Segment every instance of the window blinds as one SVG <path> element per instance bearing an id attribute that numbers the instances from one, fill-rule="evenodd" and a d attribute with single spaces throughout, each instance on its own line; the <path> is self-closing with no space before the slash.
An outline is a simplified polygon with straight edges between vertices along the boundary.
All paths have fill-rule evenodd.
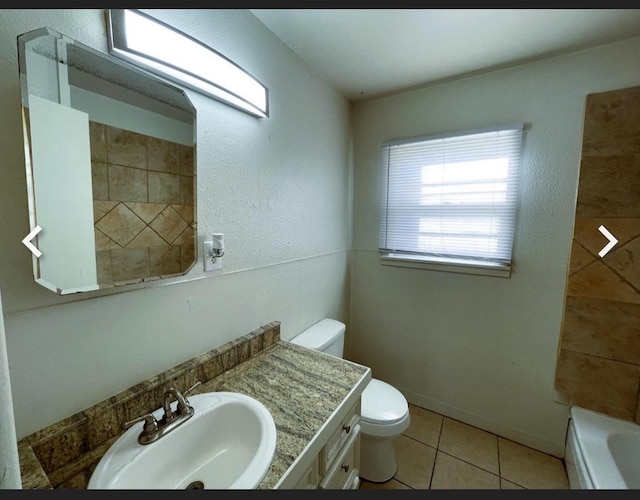
<path id="1" fill-rule="evenodd" d="M 430 257 L 481 261 L 503 265 L 510 265 L 518 195 L 518 182 L 523 124 L 386 143 L 382 148 L 382 194 L 379 247 L 381 253 L 412 255 L 423 259 Z"/>

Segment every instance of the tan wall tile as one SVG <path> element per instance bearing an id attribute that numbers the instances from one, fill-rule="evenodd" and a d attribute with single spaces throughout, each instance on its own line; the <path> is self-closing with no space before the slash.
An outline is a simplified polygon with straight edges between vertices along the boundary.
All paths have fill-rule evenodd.
<path id="1" fill-rule="evenodd" d="M 126 281 L 150 276 L 149 267 L 149 257 L 147 248 L 136 248 L 130 249 L 111 250 L 112 264 L 112 274 L 115 282 Z"/>
<path id="2" fill-rule="evenodd" d="M 640 315 L 640 305 L 606 300 L 600 300 L 582 297 L 567 297 L 565 308 L 564 327 L 561 346 L 565 349 L 576 352 L 640 365 L 640 324 L 637 319 Z"/>
<path id="3" fill-rule="evenodd" d="M 148 202 L 147 174 L 147 170 L 110 165 L 108 169 L 109 199 L 114 201 L 133 202 Z"/>
<path id="4" fill-rule="evenodd" d="M 640 256 L 640 125 L 640 86 L 587 95 L 586 99 L 580 172 L 573 242 L 562 332 L 556 370 L 556 388 L 575 404 L 627 420 L 640 419 L 638 392 L 638 369 L 640 365 L 640 343 L 637 324 L 640 291 L 640 268 L 635 264 Z M 602 223 L 620 242 L 601 260 L 597 254 L 608 242 L 597 230 Z"/>
<path id="5" fill-rule="evenodd" d="M 583 139 L 583 154 L 589 156 L 618 156 L 640 152 L 640 147 L 637 140 L 638 123 L 640 123 L 640 87 L 633 87 L 592 94 L 588 95 L 586 100 Z"/>
<path id="6" fill-rule="evenodd" d="M 132 240 L 131 240 L 127 246 L 127 248 L 137 248 L 150 247 L 167 246 L 167 243 L 152 229 L 147 226 Z"/>
<path id="7" fill-rule="evenodd" d="M 106 163 L 108 159 L 107 154 L 107 146 L 106 125 L 91 121 L 89 121 L 89 127 L 91 159 L 93 161 Z"/>
<path id="8" fill-rule="evenodd" d="M 170 173 L 175 174 L 180 174 L 182 168 L 179 161 L 178 144 L 153 137 L 147 137 L 148 151 L 148 169 L 150 170 Z"/>
<path id="9" fill-rule="evenodd" d="M 150 223 L 150 227 L 164 239 L 169 244 L 173 243 L 176 238 L 188 227 L 187 223 L 182 218 L 171 206 L 169 206 L 164 210 Z"/>
<path id="10" fill-rule="evenodd" d="M 118 243 L 123 248 L 144 229 L 145 225 L 143 221 L 138 217 L 127 207 L 123 204 L 119 204 L 95 224 L 95 227 L 101 231 L 110 238 Z"/>
<path id="11" fill-rule="evenodd" d="M 615 300 L 623 302 L 636 303 L 640 303 L 640 295 L 629 284 L 603 263 L 596 261 L 568 277 L 567 290 L 567 296 L 573 296 L 588 297 L 606 300 Z"/>
<path id="12" fill-rule="evenodd" d="M 111 279 L 121 284 L 134 283 L 143 278 L 184 273 L 194 265 L 196 257 L 195 242 L 195 208 L 194 204 L 195 170 L 195 146 L 187 146 L 90 121 L 92 155 L 96 161 L 92 169 L 94 197 L 94 219 L 96 226 L 96 251 L 115 250 L 124 248 L 146 250 L 146 257 L 142 252 L 132 253 L 101 254 L 99 266 L 100 282 L 106 285 Z M 152 275 L 143 275 L 143 269 L 151 267 L 153 271 Z M 165 211 L 168 204 L 173 204 L 177 210 Z M 160 261 L 163 255 L 170 259 L 166 262 Z M 163 245 L 164 250 L 149 250 Z M 175 248 L 169 247 L 175 240 Z"/>
<path id="13" fill-rule="evenodd" d="M 604 262 L 615 271 L 637 290 L 640 290 L 640 268 L 637 264 L 640 260 L 640 238 L 636 238 L 621 246 L 617 246 L 608 254 L 604 257 Z"/>
<path id="14" fill-rule="evenodd" d="M 180 245 L 193 245 L 195 240 L 195 234 L 194 230 L 191 226 L 187 226 L 177 238 L 173 242 L 173 244 Z"/>
<path id="15" fill-rule="evenodd" d="M 118 202 L 114 201 L 98 201 L 94 200 L 93 206 L 94 214 L 94 222 L 96 222 L 118 205 Z"/>
<path id="16" fill-rule="evenodd" d="M 617 245 L 621 246 L 640 235 L 640 218 L 604 218 L 600 217 L 596 218 L 577 217 L 575 221 L 574 234 L 574 238 L 586 249 L 599 259 L 598 253 L 608 242 L 607 238 L 601 234 L 598 229 L 602 224 L 619 240 Z"/>
<path id="17" fill-rule="evenodd" d="M 147 170 L 147 136 L 115 127 L 107 127 L 107 144 L 108 164 L 139 168 Z"/>
<path id="18" fill-rule="evenodd" d="M 559 355 L 556 373 L 556 387 L 559 391 L 569 395 L 572 404 L 599 411 L 624 420 L 633 420 L 636 411 L 638 389 L 640 384 L 640 366 L 633 365 L 561 349 Z"/>
<path id="19" fill-rule="evenodd" d="M 108 173 L 107 164 L 94 161 L 91 162 L 92 182 L 92 188 L 93 200 L 109 200 L 108 179 Z"/>
<path id="20" fill-rule="evenodd" d="M 160 276 L 180 273 L 182 271 L 181 262 L 180 246 L 172 246 L 164 246 L 150 247 L 149 250 L 150 274 Z"/>
<path id="21" fill-rule="evenodd" d="M 583 247 L 579 242 L 574 239 L 572 243 L 570 258 L 569 275 L 573 274 L 582 269 L 596 260 L 596 257 Z"/>
<path id="22" fill-rule="evenodd" d="M 176 175 L 156 172 L 149 172 L 148 180 L 149 192 L 148 202 L 153 203 L 181 204 L 180 191 L 180 176 Z"/>
<path id="23" fill-rule="evenodd" d="M 183 272 L 188 271 L 196 262 L 196 258 L 195 245 L 193 242 L 190 244 L 180 244 L 181 254 L 181 268 Z"/>
<path id="24" fill-rule="evenodd" d="M 640 155 L 633 156 L 597 158 L 583 157 L 581 163 L 576 212 L 576 217 L 640 217 L 640 199 L 637 195 L 640 190 Z"/>
<path id="25" fill-rule="evenodd" d="M 96 253 L 98 252 L 121 248 L 123 248 L 97 228 L 95 228 L 95 245 Z"/>
<path id="26" fill-rule="evenodd" d="M 181 176 L 180 179 L 180 203 L 183 205 L 194 205 L 195 177 Z"/>
<path id="27" fill-rule="evenodd" d="M 195 146 L 178 145 L 178 154 L 180 166 L 181 168 L 179 173 L 182 175 L 193 176 L 195 175 Z"/>
<path id="28" fill-rule="evenodd" d="M 139 217 L 146 223 L 148 224 L 161 212 L 166 208 L 166 204 L 158 203 L 138 203 L 130 202 L 125 204 Z"/>
<path id="29" fill-rule="evenodd" d="M 98 284 L 109 284 L 113 282 L 113 278 L 111 270 L 111 255 L 109 250 L 102 250 L 96 252 L 97 276 Z"/>
<path id="30" fill-rule="evenodd" d="M 192 205 L 171 205 L 181 216 L 187 223 L 191 224 L 195 219 L 195 207 Z"/>

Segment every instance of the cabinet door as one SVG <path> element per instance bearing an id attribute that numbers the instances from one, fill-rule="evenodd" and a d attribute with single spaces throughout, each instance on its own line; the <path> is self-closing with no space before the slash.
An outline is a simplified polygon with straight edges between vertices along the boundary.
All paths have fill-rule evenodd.
<path id="1" fill-rule="evenodd" d="M 301 478 L 292 489 L 317 489 L 318 487 L 319 474 L 318 473 L 318 457 L 316 457 L 311 465 L 306 470 Z"/>
<path id="2" fill-rule="evenodd" d="M 32 170 L 35 207 L 37 222 L 43 231 L 37 236 L 37 245 L 42 254 L 39 260 L 37 282 L 53 291 L 63 290 L 70 292 L 98 290 L 96 261 L 91 162 L 88 114 L 32 95 L 30 101 Z M 69 137 L 73 137 L 73 148 L 69 144 Z"/>

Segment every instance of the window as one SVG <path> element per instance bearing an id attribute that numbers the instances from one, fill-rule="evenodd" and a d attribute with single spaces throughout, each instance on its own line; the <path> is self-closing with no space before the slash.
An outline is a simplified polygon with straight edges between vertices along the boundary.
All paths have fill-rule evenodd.
<path id="1" fill-rule="evenodd" d="M 379 247 L 384 264 L 418 267 L 509 277 L 511 268 L 511 257 L 517 202 L 518 180 L 523 124 L 390 142 L 383 145 L 382 178 L 382 194 Z"/>

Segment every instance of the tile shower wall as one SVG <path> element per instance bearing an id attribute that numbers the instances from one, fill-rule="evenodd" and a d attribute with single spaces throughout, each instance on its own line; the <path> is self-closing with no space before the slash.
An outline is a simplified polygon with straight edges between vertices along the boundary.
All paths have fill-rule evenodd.
<path id="1" fill-rule="evenodd" d="M 90 131 L 94 209 L 94 219 L 98 281 L 101 287 L 135 282 L 145 279 L 184 274 L 195 262 L 195 186 L 194 147 L 171 142 L 90 121 Z"/>
<path id="2" fill-rule="evenodd" d="M 581 163 L 574 231 L 566 293 L 563 327 L 556 369 L 556 387 L 573 404 L 640 424 L 640 111 L 640 87 L 587 95 L 586 104 Z M 597 229 L 603 224 L 619 241 L 602 259 L 597 253 L 609 242 Z"/>

